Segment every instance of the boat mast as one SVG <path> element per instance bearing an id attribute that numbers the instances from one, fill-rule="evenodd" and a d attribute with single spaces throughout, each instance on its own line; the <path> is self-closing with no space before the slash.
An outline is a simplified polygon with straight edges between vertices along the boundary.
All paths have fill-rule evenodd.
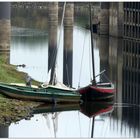
<path id="1" fill-rule="evenodd" d="M 51 70 L 51 77 L 49 83 L 49 84 L 54 85 L 55 85 L 57 81 L 55 80 L 57 80 L 56 73 L 56 71 L 57 60 L 58 54 L 58 50 L 60 46 L 60 42 L 63 25 L 64 17 L 65 12 L 66 2 L 64 2 L 63 9 L 62 17 L 60 29 L 60 32 L 57 44 L 56 52 L 54 57 L 56 57 L 54 60 L 56 60 L 52 63 L 54 64 Z"/>
<path id="2" fill-rule="evenodd" d="M 92 68 L 93 76 L 92 85 L 96 85 L 95 75 L 95 71 L 94 67 L 95 69 L 94 62 L 94 50 L 93 37 L 93 32 L 92 19 L 92 7 L 90 2 L 89 4 L 89 8 L 90 14 L 89 12 L 90 16 L 90 26 L 91 40 L 91 45 L 92 59 Z"/>

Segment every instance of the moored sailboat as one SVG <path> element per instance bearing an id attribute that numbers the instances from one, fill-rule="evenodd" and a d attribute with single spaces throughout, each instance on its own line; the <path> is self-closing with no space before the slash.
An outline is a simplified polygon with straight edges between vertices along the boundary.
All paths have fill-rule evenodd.
<path id="1" fill-rule="evenodd" d="M 94 60 L 94 52 L 93 37 L 92 16 L 91 4 L 89 4 L 90 10 L 89 9 L 90 13 L 90 26 L 91 40 L 91 44 L 92 60 L 92 67 L 93 79 L 90 84 L 84 87 L 80 88 L 77 90 L 82 96 L 82 100 L 92 101 L 95 100 L 112 100 L 114 96 L 115 91 L 113 83 L 109 81 L 108 83 L 100 82 L 97 83 L 96 81 L 96 77 L 99 76 L 101 76 L 104 72 L 104 71 L 99 74 L 96 76 L 95 77 L 95 72 L 94 67 L 95 69 Z"/>

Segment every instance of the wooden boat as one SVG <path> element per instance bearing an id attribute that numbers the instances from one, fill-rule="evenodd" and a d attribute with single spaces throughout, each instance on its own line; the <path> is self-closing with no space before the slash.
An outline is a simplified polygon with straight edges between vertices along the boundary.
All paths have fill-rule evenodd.
<path id="1" fill-rule="evenodd" d="M 100 75 L 104 74 L 105 70 L 101 72 L 101 73 L 96 76 L 95 77 L 94 62 L 94 52 L 93 39 L 92 18 L 91 5 L 90 7 L 90 27 L 91 39 L 92 61 L 92 67 L 93 79 L 91 83 L 91 84 L 88 85 L 82 88 L 80 88 L 77 90 L 82 96 L 82 100 L 86 101 L 93 100 L 113 100 L 114 95 L 115 91 L 114 86 L 111 82 L 107 83 L 99 82 L 98 84 L 96 81 L 96 77 L 98 76 L 102 76 Z"/>
<path id="2" fill-rule="evenodd" d="M 109 83 L 98 83 L 97 85 L 93 85 L 91 84 L 82 88 L 78 89 L 78 92 L 82 95 L 81 99 L 85 101 L 87 100 L 88 101 L 101 101 L 106 100 L 110 101 L 114 99 L 114 95 L 115 91 L 113 84 Z"/>
<path id="3" fill-rule="evenodd" d="M 52 103 L 59 102 L 80 102 L 80 97 L 81 97 L 79 93 L 78 93 L 73 90 L 70 91 L 66 89 L 58 88 L 55 86 L 48 85 L 48 87 L 44 88 L 39 88 L 27 87 L 9 84 L 0 83 L 0 93 L 1 93 L 10 97 L 18 99 L 29 100 L 35 101 L 48 102 L 54 102 Z"/>

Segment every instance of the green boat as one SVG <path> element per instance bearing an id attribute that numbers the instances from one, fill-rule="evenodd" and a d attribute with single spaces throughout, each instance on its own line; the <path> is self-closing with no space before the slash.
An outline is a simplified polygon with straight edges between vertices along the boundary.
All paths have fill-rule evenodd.
<path id="1" fill-rule="evenodd" d="M 21 86 L 14 84 L 16 85 L 10 84 L 0 83 L 0 93 L 1 93 L 7 96 L 18 99 L 27 100 L 37 101 L 46 102 L 55 102 L 53 103 L 60 102 L 80 102 L 80 97 L 81 97 L 79 93 L 78 93 L 74 90 L 64 88 L 50 85 L 46 86 L 48 87 L 42 88 L 44 87 L 37 88 L 33 87 Z"/>

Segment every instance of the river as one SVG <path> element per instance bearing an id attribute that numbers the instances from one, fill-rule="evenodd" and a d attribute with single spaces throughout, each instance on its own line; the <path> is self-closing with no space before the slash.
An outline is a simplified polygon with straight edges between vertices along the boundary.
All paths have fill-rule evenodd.
<path id="1" fill-rule="evenodd" d="M 114 105 L 104 105 L 91 103 L 87 108 L 89 108 L 89 112 L 83 107 L 76 105 L 74 107 L 68 108 L 64 107 L 63 111 L 57 111 L 57 107 L 51 106 L 51 112 L 44 111 L 43 113 L 35 113 L 33 117 L 29 120 L 22 120 L 15 124 L 11 124 L 8 129 L 9 133 L 9 138 L 91 138 L 91 132 L 94 138 L 138 138 L 140 125 L 139 118 L 139 106 L 135 104 L 130 104 L 123 102 L 123 98 L 122 73 L 122 52 L 120 48 L 119 50 L 121 39 L 115 38 L 110 38 L 106 36 L 102 36 L 94 35 L 94 43 L 95 65 L 95 73 L 98 74 L 101 70 L 106 69 L 107 71 L 106 73 L 113 82 L 115 86 L 116 90 L 116 94 L 115 101 Z M 14 9 L 12 13 L 12 33 L 11 38 L 10 59 L 10 63 L 15 65 L 24 64 L 27 66 L 23 68 L 19 66 L 18 70 L 26 72 L 34 79 L 42 83 L 46 81 L 48 77 L 48 36 L 47 17 L 41 16 L 40 13 L 43 13 L 43 10 L 37 12 L 37 10 L 32 12 L 28 10 L 24 9 Z M 82 26 L 87 24 L 87 16 L 81 17 L 75 17 L 75 21 L 73 31 L 73 79 L 72 86 L 75 88 L 89 84 L 92 75 L 91 68 L 90 34 L 89 30 L 86 29 Z M 63 31 L 62 34 L 58 53 L 57 68 L 58 76 L 58 80 L 62 83 L 63 67 Z M 94 127 L 92 132 L 92 121 L 94 121 Z"/>

